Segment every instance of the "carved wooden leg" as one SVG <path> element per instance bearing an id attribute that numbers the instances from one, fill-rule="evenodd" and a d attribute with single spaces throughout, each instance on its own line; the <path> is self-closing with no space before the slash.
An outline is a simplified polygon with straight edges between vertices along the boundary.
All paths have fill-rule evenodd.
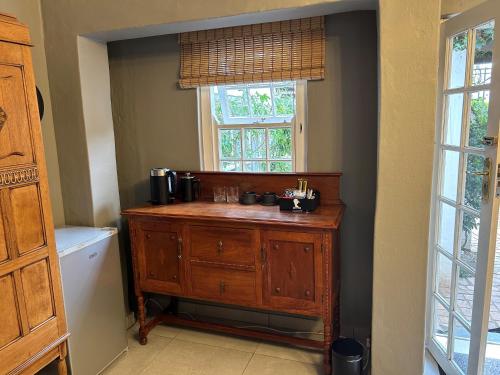
<path id="1" fill-rule="evenodd" d="M 147 341 L 147 334 L 145 328 L 146 321 L 145 316 L 145 312 L 144 299 L 143 294 L 139 292 L 137 295 L 138 320 L 139 322 L 139 341 L 141 345 L 146 345 Z"/>
<path id="2" fill-rule="evenodd" d="M 67 345 L 65 341 L 60 347 L 60 355 L 59 357 L 57 367 L 58 365 L 58 375 L 67 375 L 67 366 L 66 362 L 67 350 Z"/>
<path id="3" fill-rule="evenodd" d="M 332 327 L 331 323 L 327 322 L 325 322 L 324 327 L 324 345 L 323 349 L 324 359 L 323 358 L 324 365 L 324 369 L 325 375 L 330 375 L 331 373 L 331 355 L 332 333 Z"/>

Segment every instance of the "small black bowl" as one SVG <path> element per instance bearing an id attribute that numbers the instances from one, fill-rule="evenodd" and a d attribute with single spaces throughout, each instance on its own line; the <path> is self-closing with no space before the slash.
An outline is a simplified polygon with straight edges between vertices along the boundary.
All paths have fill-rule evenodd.
<path id="1" fill-rule="evenodd" d="M 266 192 L 262 194 L 261 199 L 261 205 L 268 206 L 272 206 L 277 204 L 278 203 L 278 199 L 277 195 L 273 192 Z"/>
<path id="2" fill-rule="evenodd" d="M 256 204 L 257 202 L 257 194 L 254 192 L 244 192 L 242 196 L 240 198 L 240 203 L 244 205 L 249 205 Z"/>

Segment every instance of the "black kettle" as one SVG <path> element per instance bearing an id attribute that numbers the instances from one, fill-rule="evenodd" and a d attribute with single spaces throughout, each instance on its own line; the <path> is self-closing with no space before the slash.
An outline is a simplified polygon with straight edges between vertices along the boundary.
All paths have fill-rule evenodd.
<path id="1" fill-rule="evenodd" d="M 176 172 L 167 168 L 152 168 L 150 171 L 150 179 L 151 199 L 151 203 L 155 205 L 164 205 L 173 202 L 176 191 L 177 185 L 177 181 Z"/>
<path id="2" fill-rule="evenodd" d="M 184 176 L 180 177 L 181 193 L 182 201 L 187 202 L 195 201 L 199 199 L 200 191 L 200 181 L 197 177 L 193 176 L 188 171 Z"/>

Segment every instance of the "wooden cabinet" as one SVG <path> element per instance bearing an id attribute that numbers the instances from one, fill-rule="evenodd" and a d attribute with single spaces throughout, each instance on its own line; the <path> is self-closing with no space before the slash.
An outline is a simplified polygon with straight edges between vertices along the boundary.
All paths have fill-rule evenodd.
<path id="1" fill-rule="evenodd" d="M 66 374 L 66 343 L 67 333 L 61 289 L 58 260 L 55 247 L 54 232 L 49 199 L 47 176 L 31 61 L 28 29 L 12 17 L 0 14 L 0 302 L 0 374 L 33 374 L 55 359 L 59 360 L 59 374 Z"/>
<path id="2" fill-rule="evenodd" d="M 329 348 L 334 336 L 338 333 L 338 308 L 339 275 L 338 258 L 339 250 L 335 242 L 343 209 L 342 204 L 325 210 L 321 213 L 307 215 L 280 213 L 277 207 L 253 207 L 254 213 L 249 217 L 249 209 L 236 205 L 225 206 L 223 215 L 216 204 L 201 202 L 128 210 L 123 213 L 128 216 L 131 236 L 136 295 L 138 300 L 139 333 L 141 343 L 146 344 L 148 332 L 159 322 L 179 324 L 312 347 L 324 350 L 325 358 L 325 371 L 329 372 Z M 164 313 L 146 323 L 144 308 L 144 292 L 162 293 L 167 295 L 229 304 L 266 311 L 282 312 L 322 318 L 324 322 L 324 342 L 316 341 L 189 320 L 175 315 Z"/>

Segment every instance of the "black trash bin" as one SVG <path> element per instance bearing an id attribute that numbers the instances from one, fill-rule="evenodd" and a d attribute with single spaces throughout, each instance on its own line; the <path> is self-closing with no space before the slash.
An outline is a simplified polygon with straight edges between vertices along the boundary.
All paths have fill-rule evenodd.
<path id="1" fill-rule="evenodd" d="M 332 375 L 362 375 L 363 367 L 363 361 L 364 347 L 359 342 L 354 339 L 348 338 L 339 338 L 332 343 Z"/>

